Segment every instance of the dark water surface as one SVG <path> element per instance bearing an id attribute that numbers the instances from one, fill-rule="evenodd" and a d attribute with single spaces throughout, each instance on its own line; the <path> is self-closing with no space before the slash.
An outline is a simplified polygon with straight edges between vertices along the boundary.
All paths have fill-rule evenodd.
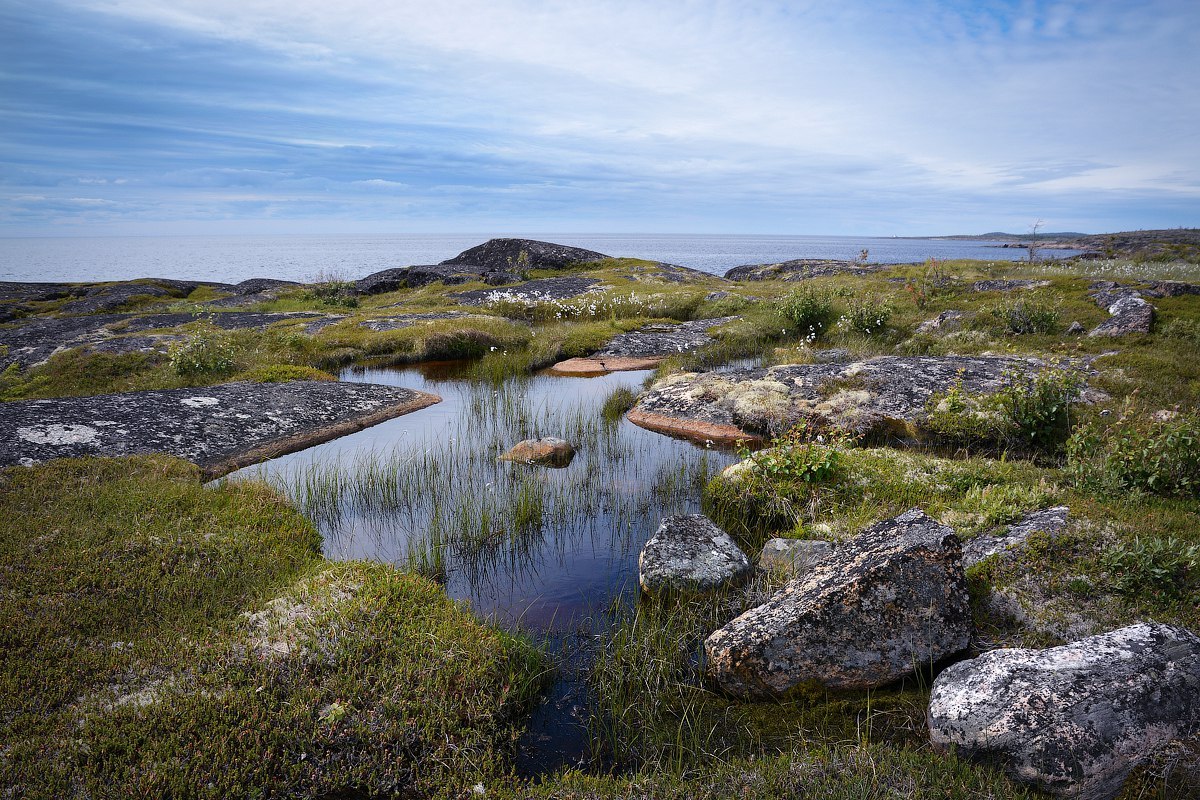
<path id="1" fill-rule="evenodd" d="M 415 368 L 349 370 L 342 379 L 402 386 L 440 395 L 442 403 L 321 445 L 234 473 L 234 477 L 261 477 L 281 487 L 316 522 L 324 537 L 326 556 L 337 559 L 374 559 L 420 569 L 442 580 L 450 597 L 466 601 L 481 616 L 530 633 L 566 658 L 565 667 L 532 717 L 520 749 L 519 770 L 528 775 L 582 762 L 587 753 L 584 682 L 588 643 L 605 625 L 612 605 L 637 593 L 637 554 L 666 514 L 699 512 L 701 490 L 708 477 L 736 460 L 736 455 L 646 431 L 622 419 L 605 423 L 599 410 L 609 392 L 622 386 L 638 392 L 648 372 L 624 372 L 589 379 L 544 375 L 515 377 L 498 384 L 472 377 L 470 364 L 432 364 Z M 498 455 L 521 438 L 557 435 L 575 443 L 578 453 L 568 468 L 552 469 L 496 461 Z M 534 520 L 521 509 L 540 508 Z"/>
<path id="2" fill-rule="evenodd" d="M 385 268 L 440 262 L 495 236 L 520 236 L 587 248 L 614 256 L 643 258 L 684 265 L 719 275 L 734 266 L 802 258 L 852 259 L 867 248 L 870 263 L 917 263 L 928 258 L 1003 261 L 1021 260 L 1028 254 L 1020 248 L 994 248 L 994 243 L 976 241 L 839 236 L 525 233 L 503 232 L 470 234 L 339 236 L 303 235 L 242 236 L 0 238 L 0 281 L 100 281 L 158 277 L 235 283 L 251 277 L 269 277 L 309 282 L 321 276 L 355 279 Z M 1076 251 L 1042 251 L 1042 257 L 1068 257 Z"/>

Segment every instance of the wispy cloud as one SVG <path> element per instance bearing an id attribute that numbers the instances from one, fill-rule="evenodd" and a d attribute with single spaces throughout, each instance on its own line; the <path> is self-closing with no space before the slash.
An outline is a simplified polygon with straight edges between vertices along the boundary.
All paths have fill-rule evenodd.
<path id="1" fill-rule="evenodd" d="M 1200 99 L 1190 85 L 1200 70 L 1200 7 L 1184 0 L 1132 5 L 1115 2 L 801 2 L 579 3 L 548 0 L 447 0 L 438 4 L 301 0 L 13 0 L 0 10 L 0 146 L 0 232 L 36 232 L 44 225 L 136 232 L 139 225 L 293 219 L 305 230 L 375 220 L 382 229 L 636 229 L 826 233 L 909 233 L 1023 227 L 1039 216 L 1064 229 L 1200 224 Z M 83 187 L 108 206 L 73 203 Z"/>

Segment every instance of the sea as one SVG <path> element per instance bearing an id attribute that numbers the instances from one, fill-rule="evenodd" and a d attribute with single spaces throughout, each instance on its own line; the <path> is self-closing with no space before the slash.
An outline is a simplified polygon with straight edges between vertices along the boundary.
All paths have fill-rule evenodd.
<path id="1" fill-rule="evenodd" d="M 505 233 L 467 234 L 282 235 L 0 238 L 0 281 L 93 282 L 155 277 L 235 283 L 255 276 L 307 282 L 332 279 L 353 280 L 386 268 L 441 262 L 491 238 L 503 236 L 537 239 L 590 249 L 613 256 L 641 258 L 672 263 L 719 275 L 738 265 L 770 263 L 800 258 L 853 259 L 865 250 L 871 263 L 917 263 L 931 258 L 1012 261 L 1028 256 L 1022 248 L 999 248 L 999 242 L 930 238 L 764 235 Z M 1040 255 L 1062 258 L 1077 254 L 1070 250 L 1042 251 Z"/>

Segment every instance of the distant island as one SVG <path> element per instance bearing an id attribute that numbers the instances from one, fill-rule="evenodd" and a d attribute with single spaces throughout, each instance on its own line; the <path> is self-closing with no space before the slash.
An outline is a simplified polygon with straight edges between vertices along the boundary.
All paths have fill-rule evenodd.
<path id="1" fill-rule="evenodd" d="M 1176 228 L 1170 229 L 1129 231 L 1098 234 L 1075 232 L 1044 232 L 1017 234 L 997 231 L 972 235 L 950 235 L 901 238 L 926 238 L 942 240 L 987 241 L 1002 242 L 1001 247 L 1017 247 L 1026 248 L 1032 245 L 1037 249 L 1061 249 L 1082 250 L 1088 258 L 1126 258 L 1138 260 L 1200 262 L 1200 228 Z"/>

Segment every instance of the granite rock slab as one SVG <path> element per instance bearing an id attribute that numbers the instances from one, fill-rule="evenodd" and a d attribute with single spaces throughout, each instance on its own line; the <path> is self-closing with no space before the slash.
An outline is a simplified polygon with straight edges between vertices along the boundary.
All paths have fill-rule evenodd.
<path id="1" fill-rule="evenodd" d="M 856 275 L 866 275 L 892 268 L 897 265 L 883 264 L 866 264 L 858 261 L 823 259 L 795 259 L 786 261 L 764 264 L 753 264 L 736 266 L 728 270 L 724 276 L 726 280 L 743 281 L 780 280 L 789 281 L 800 281 L 841 274 Z"/>
<path id="2" fill-rule="evenodd" d="M 931 742 L 936 749 L 1001 766 L 1012 778 L 1063 797 L 1107 800 L 1117 795 L 1130 772 L 1172 741 L 1200 733 L 1200 637 L 1184 629 L 1155 623 L 1141 623 L 1045 650 L 999 649 L 943 670 L 932 686 L 928 718 Z"/>
<path id="3" fill-rule="evenodd" d="M 522 303 L 535 303 L 574 298 L 594 290 L 600 285 L 600 281 L 590 278 L 575 276 L 563 276 L 532 280 L 504 288 L 482 289 L 456 293 L 449 295 L 462 305 L 476 306 L 508 301 Z"/>
<path id="4" fill-rule="evenodd" d="M 963 567 L 970 567 L 993 555 L 1006 553 L 1021 547 L 1031 534 L 1039 532 L 1052 536 L 1062 530 L 1068 522 L 1069 510 L 1068 506 L 1056 506 L 1026 513 L 1017 521 L 996 532 L 985 532 L 963 543 Z"/>
<path id="5" fill-rule="evenodd" d="M 1046 363 L 1037 359 L 990 356 L 936 356 L 916 357 L 884 356 L 863 361 L 820 363 L 673 375 L 656 382 L 628 414 L 630 421 L 649 429 L 690 438 L 729 442 L 764 438 L 802 421 L 819 428 L 836 428 L 862 434 L 887 436 L 899 441 L 920 438 L 927 402 L 935 393 L 944 392 L 961 380 L 963 390 L 972 395 L 994 393 L 1010 383 L 1010 371 L 1028 375 L 1046 368 Z"/>
<path id="6" fill-rule="evenodd" d="M 607 259 L 607 255 L 591 250 L 535 240 L 515 238 L 496 238 L 466 250 L 441 263 L 445 265 L 470 265 L 487 272 L 500 271 L 519 273 L 529 269 L 560 269 Z"/>
<path id="7" fill-rule="evenodd" d="M 438 396 L 403 388 L 370 384 L 310 381 L 282 383 L 233 383 L 214 386 L 161 391 L 145 391 L 84 397 L 0 403 L 0 466 L 29 465 L 61 457 L 102 456 L 165 453 L 197 463 L 210 476 L 218 476 L 243 466 L 310 446 L 440 402 Z"/>
<path id="8" fill-rule="evenodd" d="M 599 375 L 614 371 L 647 369 L 655 367 L 669 356 L 693 351 L 712 343 L 715 339 L 707 333 L 714 328 L 732 321 L 738 317 L 724 317 L 677 323 L 656 323 L 616 336 L 601 350 L 591 356 L 568 359 L 555 364 L 552 369 L 555 373 L 567 375 Z"/>
<path id="9" fill-rule="evenodd" d="M 770 698 L 805 684 L 840 690 L 880 687 L 912 673 L 917 665 L 928 665 L 964 650 L 971 643 L 972 619 L 959 539 L 952 530 L 914 509 L 868 528 L 813 565 L 808 573 L 790 582 L 764 604 L 746 612 L 709 636 L 705 643 L 708 675 L 727 693 L 742 698 Z"/>

